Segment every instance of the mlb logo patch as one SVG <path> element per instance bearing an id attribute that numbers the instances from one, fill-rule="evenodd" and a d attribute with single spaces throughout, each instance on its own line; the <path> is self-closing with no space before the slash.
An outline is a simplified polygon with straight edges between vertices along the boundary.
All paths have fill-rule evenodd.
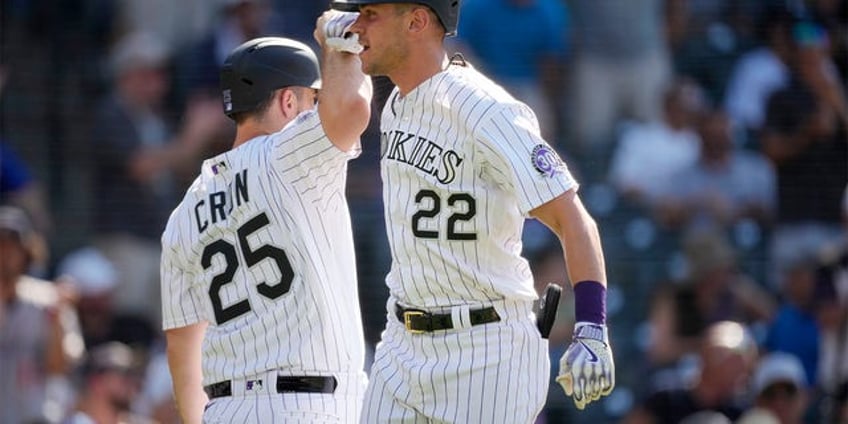
<path id="1" fill-rule="evenodd" d="M 219 162 L 219 163 L 212 165 L 211 170 L 212 168 L 213 174 L 217 175 L 222 172 L 226 170 L 227 166 L 228 165 L 224 162 Z"/>
<path id="2" fill-rule="evenodd" d="M 263 388 L 263 381 L 261 380 L 248 380 L 246 383 L 246 391 L 250 392 L 253 391 L 261 391 Z"/>

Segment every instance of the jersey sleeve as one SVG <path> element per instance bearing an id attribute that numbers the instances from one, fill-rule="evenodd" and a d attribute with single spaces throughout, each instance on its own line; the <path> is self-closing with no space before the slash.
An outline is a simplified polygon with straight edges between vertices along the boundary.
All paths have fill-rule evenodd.
<path id="1" fill-rule="evenodd" d="M 202 305 L 193 294 L 195 273 L 193 273 L 184 257 L 184 250 L 189 248 L 189 244 L 185 238 L 183 232 L 191 223 L 186 219 L 180 220 L 180 216 L 176 211 L 171 217 L 161 239 L 162 245 L 162 254 L 160 266 L 162 310 L 162 324 L 163 330 L 167 330 L 186 326 L 202 321 Z"/>
<path id="2" fill-rule="evenodd" d="M 285 176 L 284 180 L 293 182 L 300 193 L 311 192 L 320 195 L 324 193 L 343 190 L 348 161 L 359 156 L 361 150 L 359 142 L 348 152 L 341 151 L 328 138 L 321 124 L 317 108 L 301 114 L 291 123 L 273 137 L 271 162 L 274 169 Z"/>
<path id="3" fill-rule="evenodd" d="M 496 184 L 515 194 L 521 213 L 527 216 L 531 210 L 578 186 L 571 173 L 556 151 L 541 137 L 538 123 L 533 113 L 526 105 L 516 103 L 497 108 L 482 120 L 475 132 L 478 152 L 483 158 L 484 171 Z"/>

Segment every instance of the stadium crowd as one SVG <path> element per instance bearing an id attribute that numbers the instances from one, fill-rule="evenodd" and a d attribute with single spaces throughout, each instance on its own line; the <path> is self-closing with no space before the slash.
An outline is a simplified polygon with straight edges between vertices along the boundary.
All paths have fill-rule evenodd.
<path id="1" fill-rule="evenodd" d="M 610 336 L 617 365 L 617 387 L 610 397 L 579 413 L 554 383 L 539 422 L 712 423 L 848 423 L 848 23 L 847 0 L 463 0 L 458 35 L 450 45 L 536 111 L 543 133 L 581 183 L 580 192 L 601 229 L 609 277 L 608 299 Z M 309 0 L 2 0 L 0 11 L 0 406 L 1 423 L 177 422 L 160 326 L 159 239 L 168 216 L 204 159 L 227 149 L 235 127 L 222 113 L 217 86 L 218 67 L 231 48 L 259 35 L 285 35 L 314 45 L 312 26 L 328 2 Z M 351 162 L 348 192 L 354 226 L 365 337 L 372 349 L 384 325 L 387 290 L 383 282 L 390 260 L 383 222 L 379 172 L 379 113 L 372 113 L 372 124 L 363 136 L 363 156 Z M 551 337 L 551 359 L 559 359 L 573 326 L 570 291 L 558 242 L 535 221 L 526 222 L 523 250 L 533 269 L 539 291 L 552 280 L 565 287 L 557 322 Z M 386 83 L 377 80 L 376 107 Z"/>

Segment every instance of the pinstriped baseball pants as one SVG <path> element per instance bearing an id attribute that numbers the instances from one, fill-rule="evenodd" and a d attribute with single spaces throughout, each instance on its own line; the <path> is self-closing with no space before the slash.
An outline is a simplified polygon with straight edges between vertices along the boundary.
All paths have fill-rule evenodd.
<path id="1" fill-rule="evenodd" d="M 388 323 L 381 342 L 377 347 L 362 412 L 361 424 L 384 423 L 398 424 L 437 423 L 503 423 L 513 424 L 532 423 L 544 405 L 548 389 L 550 362 L 548 352 L 548 342 L 540 337 L 531 313 L 529 302 L 501 302 L 495 305 L 502 321 L 467 328 L 412 335 L 395 317 L 393 311 L 388 314 Z"/>

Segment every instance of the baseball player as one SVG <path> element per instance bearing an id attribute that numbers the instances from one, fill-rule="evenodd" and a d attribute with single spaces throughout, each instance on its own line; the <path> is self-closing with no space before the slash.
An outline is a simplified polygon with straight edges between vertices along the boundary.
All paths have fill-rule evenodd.
<path id="1" fill-rule="evenodd" d="M 358 56 L 342 50 L 323 48 L 320 73 L 318 57 L 306 44 L 285 38 L 260 38 L 247 41 L 229 54 L 220 73 L 224 112 L 238 124 L 233 149 L 205 161 L 197 178 L 171 216 L 162 237 L 163 326 L 166 331 L 168 359 L 179 411 L 184 423 L 221 422 L 351 423 L 357 421 L 365 388 L 363 332 L 359 308 L 351 225 L 345 194 L 347 161 L 360 153 L 359 138 L 370 118 L 371 82 L 361 71 Z M 341 36 L 356 15 L 333 12 L 318 19 L 315 35 L 319 45 Z"/>
<path id="2" fill-rule="evenodd" d="M 387 326 L 377 347 L 364 402 L 362 422 L 531 423 L 542 408 L 547 392 L 549 371 L 548 344 L 536 327 L 531 305 L 537 297 L 527 261 L 520 256 L 522 223 L 529 216 L 542 221 L 561 239 L 575 295 L 577 321 L 572 342 L 560 362 L 558 380 L 579 409 L 611 392 L 614 385 L 614 366 L 605 323 L 605 265 L 597 228 L 577 195 L 578 184 L 553 149 L 542 139 L 534 112 L 461 59 L 448 60 L 443 39 L 456 33 L 460 5 L 457 0 L 337 0 L 330 4 L 336 9 L 361 13 L 351 29 L 364 49 L 359 55 L 365 74 L 386 76 L 397 86 L 386 102 L 381 117 L 381 162 L 386 222 L 393 262 L 386 281 L 390 291 Z"/>

